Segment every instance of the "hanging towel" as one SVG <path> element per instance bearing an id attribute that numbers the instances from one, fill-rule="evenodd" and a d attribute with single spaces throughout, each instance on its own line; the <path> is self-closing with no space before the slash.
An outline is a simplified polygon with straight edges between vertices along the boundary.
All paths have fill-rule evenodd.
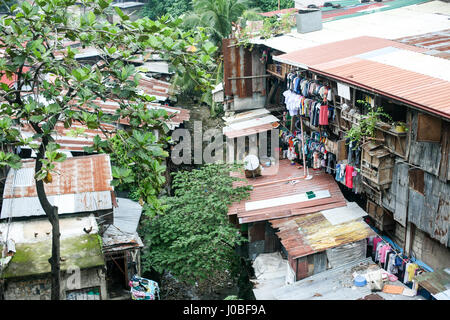
<path id="1" fill-rule="evenodd" d="M 354 167 L 353 167 L 349 165 L 346 166 L 345 177 L 345 184 L 348 188 L 352 189 L 353 187 L 353 173 Z"/>
<path id="2" fill-rule="evenodd" d="M 326 105 L 321 105 L 320 108 L 319 121 L 319 125 L 328 125 L 328 106 Z"/>

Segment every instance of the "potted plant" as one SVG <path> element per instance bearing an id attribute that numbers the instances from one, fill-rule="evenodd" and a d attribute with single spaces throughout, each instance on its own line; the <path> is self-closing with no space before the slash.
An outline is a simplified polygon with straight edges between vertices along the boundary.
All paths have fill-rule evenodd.
<path id="1" fill-rule="evenodd" d="M 382 107 L 373 107 L 367 102 L 362 100 L 358 100 L 357 103 L 363 106 L 368 110 L 367 114 L 363 115 L 360 120 L 358 124 L 354 124 L 347 133 L 345 137 L 349 139 L 357 145 L 363 142 L 362 140 L 365 138 L 375 138 L 375 128 L 382 120 L 384 118 L 392 121 L 392 118 L 388 114 L 384 113 Z"/>
<path id="2" fill-rule="evenodd" d="M 394 130 L 398 133 L 405 133 L 408 129 L 405 123 L 401 121 L 396 121 L 398 122 L 394 122 L 393 125 Z"/>

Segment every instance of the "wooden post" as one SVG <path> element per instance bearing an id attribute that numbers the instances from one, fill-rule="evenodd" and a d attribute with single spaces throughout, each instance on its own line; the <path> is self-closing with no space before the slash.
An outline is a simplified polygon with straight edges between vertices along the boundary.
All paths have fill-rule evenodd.
<path id="1" fill-rule="evenodd" d="M 294 114 L 291 118 L 291 123 L 290 130 L 292 134 L 294 130 L 295 116 Z"/>
<path id="2" fill-rule="evenodd" d="M 299 116 L 300 124 L 301 124 L 302 144 L 302 153 L 303 163 L 304 175 L 306 178 L 306 161 L 304 145 L 304 138 L 305 136 L 303 130 L 303 123 L 302 118 L 303 117 Z"/>

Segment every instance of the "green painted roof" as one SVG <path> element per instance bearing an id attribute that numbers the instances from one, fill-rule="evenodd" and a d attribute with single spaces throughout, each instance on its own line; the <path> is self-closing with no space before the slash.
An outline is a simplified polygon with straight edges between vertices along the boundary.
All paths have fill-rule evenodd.
<path id="1" fill-rule="evenodd" d="M 24 277 L 50 273 L 51 267 L 48 261 L 51 255 L 51 240 L 36 243 L 16 244 L 16 252 L 4 272 L 4 277 L 9 278 Z M 73 237 L 61 240 L 61 258 L 65 260 L 61 262 L 61 271 L 67 270 L 70 266 L 77 266 L 82 269 L 105 265 L 101 247 L 101 237 L 97 234 L 88 234 L 77 237 Z"/>

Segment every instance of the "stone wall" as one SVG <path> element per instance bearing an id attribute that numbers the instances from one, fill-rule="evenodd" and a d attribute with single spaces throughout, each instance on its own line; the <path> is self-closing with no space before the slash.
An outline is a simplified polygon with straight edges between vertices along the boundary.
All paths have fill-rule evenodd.
<path id="1" fill-rule="evenodd" d="M 421 232 L 420 240 L 417 240 L 416 249 L 417 250 L 421 249 L 421 260 L 435 270 L 444 268 L 450 266 L 450 249 L 444 245 L 433 239 L 426 234 Z M 414 243 L 413 248 L 414 250 Z"/>
<path id="2" fill-rule="evenodd" d="M 51 300 L 51 279 L 49 273 L 44 277 L 39 278 L 17 279 L 19 280 L 11 279 L 6 281 L 5 292 L 4 294 L 5 300 Z M 62 271 L 61 278 L 61 300 L 66 300 L 66 291 L 95 287 L 100 287 L 100 299 L 105 300 L 107 299 L 106 283 L 103 268 L 94 268 L 81 270 L 80 275 L 80 286 L 73 286 L 74 282 L 73 274 L 67 274 Z"/>
<path id="3" fill-rule="evenodd" d="M 395 225 L 394 239 L 393 240 L 399 247 L 403 248 L 405 239 L 405 229 L 400 223 L 396 222 Z"/>

